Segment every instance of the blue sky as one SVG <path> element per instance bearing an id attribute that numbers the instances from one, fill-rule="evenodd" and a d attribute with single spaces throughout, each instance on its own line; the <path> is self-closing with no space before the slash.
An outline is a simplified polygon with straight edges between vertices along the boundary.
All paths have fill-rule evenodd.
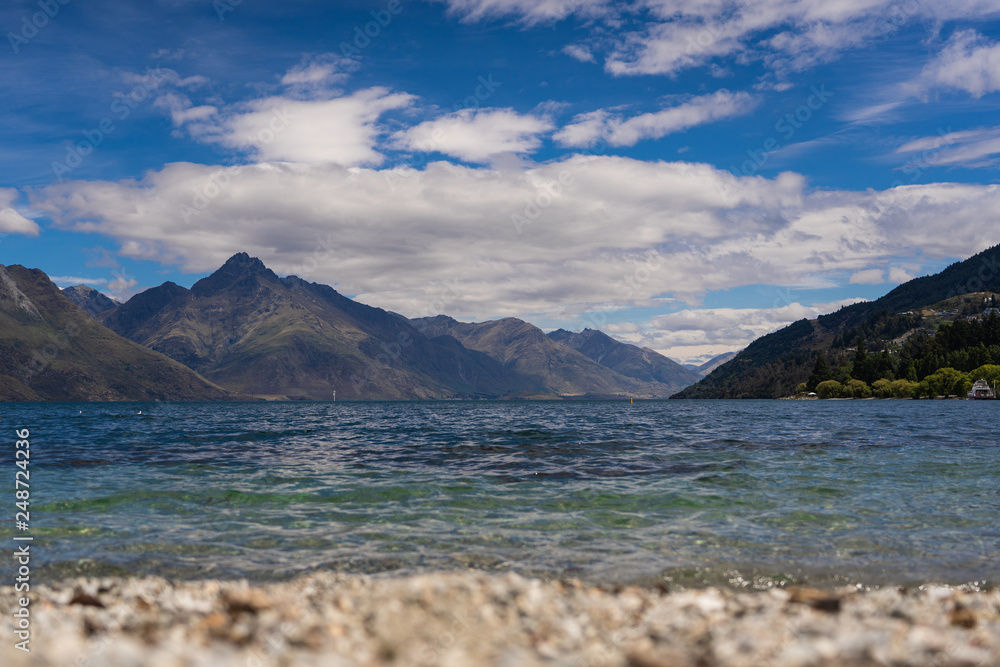
<path id="1" fill-rule="evenodd" d="M 739 348 L 765 332 L 861 298 L 875 298 L 908 278 L 930 273 L 1000 241 L 997 157 L 1000 153 L 1000 10 L 993 1 L 957 0 L 942 7 L 923 0 L 648 0 L 630 3 L 595 0 L 481 0 L 320 2 L 39 0 L 2 5 L 0 164 L 0 263 L 39 267 L 64 286 L 84 282 L 121 299 L 170 279 L 187 287 L 240 250 L 258 256 L 275 271 L 333 285 L 359 300 L 413 316 L 447 313 L 466 321 L 516 315 L 548 329 L 593 327 L 689 362 Z"/>

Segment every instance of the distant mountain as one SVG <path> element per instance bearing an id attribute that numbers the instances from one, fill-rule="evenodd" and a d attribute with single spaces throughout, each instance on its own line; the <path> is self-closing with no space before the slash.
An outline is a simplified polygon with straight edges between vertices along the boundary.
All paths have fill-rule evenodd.
<path id="1" fill-rule="evenodd" d="M 346 298 L 327 286 L 311 283 L 294 276 L 279 278 L 258 259 L 239 252 L 214 273 L 194 284 L 190 290 L 169 282 L 139 294 L 100 318 L 108 327 L 126 337 L 184 363 L 220 385 L 235 391 L 274 397 L 329 400 L 334 396 L 347 399 L 394 399 L 503 397 L 533 390 L 530 382 L 483 353 L 467 349 L 451 337 L 425 336 L 402 317 Z"/>
<path id="2" fill-rule="evenodd" d="M 665 397 L 670 395 L 669 385 L 653 381 L 644 381 L 623 375 L 594 361 L 571 346 L 553 340 L 536 327 L 515 317 L 478 323 L 464 323 L 443 315 L 434 317 L 409 320 L 412 324 L 428 335 L 445 335 L 453 337 L 470 349 L 483 352 L 534 383 L 538 392 L 566 396 L 608 396 Z"/>
<path id="3" fill-rule="evenodd" d="M 1000 292 L 1000 246 L 994 246 L 966 260 L 951 265 L 940 273 L 910 280 L 875 301 L 857 303 L 813 320 L 803 319 L 754 341 L 732 359 L 718 367 L 704 379 L 678 393 L 675 398 L 776 398 L 793 394 L 797 386 L 808 379 L 818 352 L 825 352 L 833 363 L 861 336 L 878 347 L 924 328 L 923 311 L 929 306 L 971 293 L 984 294 Z"/>
<path id="4" fill-rule="evenodd" d="M 115 308 L 120 304 L 116 301 L 94 289 L 85 285 L 76 285 L 62 290 L 62 293 L 66 296 L 78 306 L 95 318 L 102 313 Z"/>
<path id="5" fill-rule="evenodd" d="M 676 362 L 648 348 L 643 348 L 615 340 L 601 331 L 585 329 L 579 334 L 560 329 L 547 334 L 550 339 L 573 348 L 599 364 L 622 375 L 644 381 L 663 384 L 670 392 L 675 392 L 700 380 L 702 376 L 685 368 Z"/>
<path id="6" fill-rule="evenodd" d="M 711 373 L 714 369 L 734 358 L 739 352 L 728 352 L 719 355 L 700 365 L 694 367 L 693 370 L 702 377 L 706 376 Z"/>
<path id="7" fill-rule="evenodd" d="M 117 400 L 206 400 L 229 399 L 233 396 L 179 363 L 119 336 L 102 326 L 77 305 L 39 270 L 13 265 L 0 268 L 0 401 L 30 400 L 72 401 Z"/>

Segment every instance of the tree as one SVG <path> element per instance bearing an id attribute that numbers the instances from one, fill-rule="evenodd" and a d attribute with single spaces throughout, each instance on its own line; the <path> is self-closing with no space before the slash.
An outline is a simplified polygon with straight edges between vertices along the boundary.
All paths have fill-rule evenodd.
<path id="1" fill-rule="evenodd" d="M 916 381 L 912 381 L 905 379 L 899 379 L 901 380 L 896 380 L 891 383 L 892 396 L 896 398 L 906 398 L 919 397 L 916 393 L 919 385 Z"/>
<path id="2" fill-rule="evenodd" d="M 851 379 L 844 388 L 843 393 L 844 397 L 861 398 L 869 398 L 873 395 L 871 389 L 867 383 L 858 379 Z"/>
<path id="3" fill-rule="evenodd" d="M 833 379 L 832 377 L 825 354 L 821 350 L 817 355 L 814 368 L 807 382 L 808 391 L 816 391 L 816 387 L 822 382 Z"/>
<path id="4" fill-rule="evenodd" d="M 926 377 L 921 384 L 926 383 L 929 397 L 955 395 L 964 396 L 971 387 L 971 381 L 968 380 L 965 374 L 953 368 L 945 367 Z"/>
<path id="5" fill-rule="evenodd" d="M 875 396 L 879 398 L 888 398 L 893 397 L 892 382 L 884 378 L 876 381 L 872 386 L 872 390 Z"/>
<path id="6" fill-rule="evenodd" d="M 834 398 L 838 398 L 842 396 L 843 392 L 843 385 L 835 380 L 828 380 L 821 383 L 816 387 L 816 391 L 819 397 L 823 399 Z"/>
<path id="7" fill-rule="evenodd" d="M 973 381 L 984 379 L 992 388 L 995 381 L 1000 387 L 1000 365 L 987 364 L 978 367 L 974 369 L 968 374 L 968 378 Z"/>

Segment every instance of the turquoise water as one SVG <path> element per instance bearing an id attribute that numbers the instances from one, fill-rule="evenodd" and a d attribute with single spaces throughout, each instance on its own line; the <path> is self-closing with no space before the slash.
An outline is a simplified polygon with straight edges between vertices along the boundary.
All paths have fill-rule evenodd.
<path id="1" fill-rule="evenodd" d="M 402 572 L 470 567 L 551 577 L 573 576 L 594 581 L 765 586 L 778 582 L 849 583 L 989 582 L 1000 580 L 1000 402 L 924 401 L 667 401 L 637 402 L 573 402 L 208 403 L 0 404 L 5 439 L 3 464 L 12 479 L 14 428 L 31 429 L 31 528 L 37 577 L 139 573 L 181 578 L 214 577 L 282 578 L 319 568 L 356 572 Z M 0 536 L 10 544 L 12 522 L 5 522 Z"/>

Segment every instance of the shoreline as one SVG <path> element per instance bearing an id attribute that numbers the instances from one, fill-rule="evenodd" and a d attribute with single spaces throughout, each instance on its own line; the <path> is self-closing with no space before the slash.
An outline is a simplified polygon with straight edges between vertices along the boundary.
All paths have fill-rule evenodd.
<path id="1" fill-rule="evenodd" d="M 5 665 L 70 665 L 85 657 L 88 665 L 415 665 L 530 667 L 535 665 L 661 667 L 764 665 L 983 665 L 1000 663 L 1000 589 L 981 590 L 975 585 L 869 589 L 846 587 L 830 590 L 794 587 L 748 592 L 712 588 L 685 590 L 633 586 L 603 587 L 572 580 L 551 581 L 477 571 L 444 571 L 404 576 L 374 576 L 328 572 L 313 573 L 287 581 L 260 584 L 213 580 L 171 582 L 157 577 L 77 578 L 31 588 L 31 654 L 14 649 L 12 612 L 18 596 L 10 585 L 0 587 L 2 643 L 0 661 Z"/>

